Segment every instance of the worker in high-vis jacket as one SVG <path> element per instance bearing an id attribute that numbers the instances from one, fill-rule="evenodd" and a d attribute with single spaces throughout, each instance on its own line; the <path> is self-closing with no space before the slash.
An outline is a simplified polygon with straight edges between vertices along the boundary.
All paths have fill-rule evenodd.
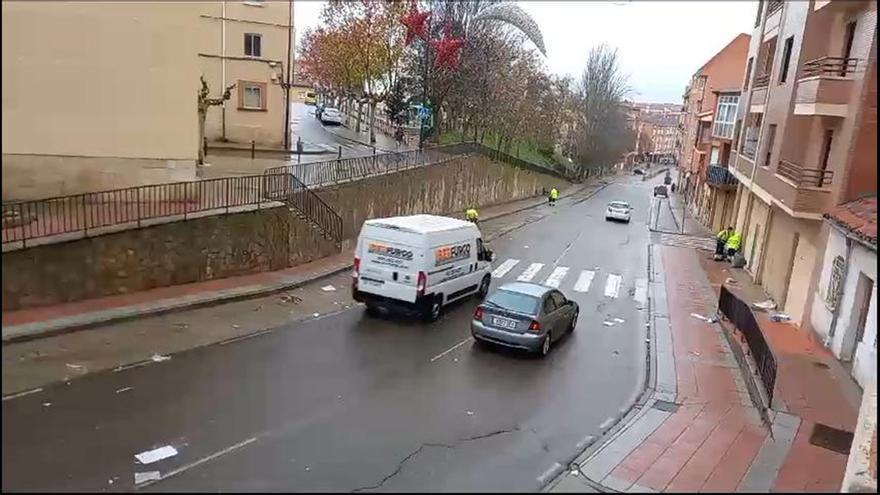
<path id="1" fill-rule="evenodd" d="M 727 242 L 734 231 L 733 227 L 728 226 L 720 231 L 716 236 L 716 244 L 715 259 L 718 260 L 723 258 L 725 249 Z"/>
<path id="2" fill-rule="evenodd" d="M 558 198 L 559 194 L 558 190 L 554 187 L 555 188 L 552 188 L 549 194 L 549 202 L 551 205 L 555 205 L 555 203 Z"/>
<path id="3" fill-rule="evenodd" d="M 471 207 L 466 210 L 466 217 L 467 221 L 474 223 L 476 223 L 478 219 L 478 212 L 475 208 Z"/>
<path id="4" fill-rule="evenodd" d="M 727 251 L 727 256 L 732 259 L 736 253 L 740 250 L 742 241 L 742 236 L 740 232 L 734 231 L 730 236 L 727 241 L 726 245 Z"/>

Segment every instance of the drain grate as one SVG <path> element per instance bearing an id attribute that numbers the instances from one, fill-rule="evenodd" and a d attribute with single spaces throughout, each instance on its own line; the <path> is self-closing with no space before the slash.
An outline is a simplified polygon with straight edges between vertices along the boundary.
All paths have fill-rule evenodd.
<path id="1" fill-rule="evenodd" d="M 661 400 L 657 400 L 652 407 L 655 409 L 663 411 L 672 413 L 676 412 L 679 408 L 679 404 L 672 402 Z"/>
<path id="2" fill-rule="evenodd" d="M 845 455 L 849 454 L 851 445 L 853 440 L 853 433 L 835 428 L 822 424 L 816 423 L 813 427 L 809 442 L 813 445 Z"/>

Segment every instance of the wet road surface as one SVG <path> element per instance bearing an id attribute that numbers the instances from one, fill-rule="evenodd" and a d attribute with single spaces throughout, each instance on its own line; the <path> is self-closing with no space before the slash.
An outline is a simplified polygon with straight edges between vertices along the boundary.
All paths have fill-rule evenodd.
<path id="1" fill-rule="evenodd" d="M 397 317 L 371 318 L 358 306 L 224 345 L 213 345 L 175 354 L 171 360 L 139 367 L 93 374 L 3 403 L 3 490 L 133 490 L 135 472 L 158 471 L 162 480 L 139 489 L 148 491 L 213 490 L 381 491 L 482 490 L 533 491 L 540 488 L 544 471 L 576 454 L 575 444 L 616 414 L 634 393 L 645 363 L 643 315 L 651 184 L 627 177 L 588 198 L 572 197 L 531 211 L 534 221 L 491 242 L 498 265 L 513 266 L 493 282 L 493 287 L 534 271 L 534 281 L 543 282 L 556 268 L 567 268 L 558 288 L 581 305 L 577 330 L 557 343 L 546 360 L 472 343 L 468 324 L 477 302 L 472 299 L 449 308 L 441 320 L 432 325 Z M 604 209 L 611 200 L 627 200 L 635 207 L 630 225 L 605 222 Z M 148 465 L 137 465 L 134 454 L 165 445 L 176 446 L 179 455 Z"/>

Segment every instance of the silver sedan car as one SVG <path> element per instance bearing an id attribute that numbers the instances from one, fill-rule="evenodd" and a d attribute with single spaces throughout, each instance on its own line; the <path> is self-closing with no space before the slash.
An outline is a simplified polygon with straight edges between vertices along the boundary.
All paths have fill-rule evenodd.
<path id="1" fill-rule="evenodd" d="M 476 340 L 529 351 L 547 355 L 553 343 L 567 333 L 573 331 L 576 325 L 579 312 L 577 303 L 568 299 L 559 291 L 553 288 L 533 283 L 514 282 L 503 285 L 491 294 L 477 307 L 471 323 L 471 333 Z"/>

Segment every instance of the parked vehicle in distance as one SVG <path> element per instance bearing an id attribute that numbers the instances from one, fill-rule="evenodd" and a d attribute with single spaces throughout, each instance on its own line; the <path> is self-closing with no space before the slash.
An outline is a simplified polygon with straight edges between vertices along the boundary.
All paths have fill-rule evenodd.
<path id="1" fill-rule="evenodd" d="M 642 169 L 638 168 L 637 168 L 633 170 L 634 175 L 644 175 L 644 171 Z"/>
<path id="2" fill-rule="evenodd" d="M 522 349 L 546 356 L 549 352 L 552 344 L 564 335 L 575 330 L 579 313 L 578 303 L 568 299 L 557 289 L 533 283 L 514 282 L 503 285 L 491 294 L 476 308 L 471 324 L 471 333 L 476 341 L 490 343 L 512 348 Z"/>
<path id="3" fill-rule="evenodd" d="M 319 119 L 323 124 L 332 123 L 338 125 L 342 125 L 342 116 L 341 112 L 337 109 L 332 107 L 327 107 L 322 109 Z"/>
<path id="4" fill-rule="evenodd" d="M 307 92 L 305 98 L 305 104 L 310 105 L 316 105 L 316 93 L 312 92 Z"/>
<path id="5" fill-rule="evenodd" d="M 493 253 L 483 245 L 479 229 L 475 224 L 460 219 L 431 215 L 413 215 L 366 220 L 362 226 L 356 245 L 352 286 L 353 299 L 366 305 L 368 313 L 375 314 L 378 310 L 412 312 L 420 313 L 426 321 L 434 321 L 438 319 L 444 306 L 453 301 L 476 294 L 484 298 L 490 289 Z"/>
<path id="6" fill-rule="evenodd" d="M 663 185 L 658 185 L 654 187 L 653 193 L 654 197 L 657 197 L 668 198 L 667 186 Z"/>
<path id="7" fill-rule="evenodd" d="M 626 223 L 630 222 L 632 208 L 626 201 L 613 201 L 608 204 L 605 217 L 606 221 L 612 220 L 621 221 Z"/>

